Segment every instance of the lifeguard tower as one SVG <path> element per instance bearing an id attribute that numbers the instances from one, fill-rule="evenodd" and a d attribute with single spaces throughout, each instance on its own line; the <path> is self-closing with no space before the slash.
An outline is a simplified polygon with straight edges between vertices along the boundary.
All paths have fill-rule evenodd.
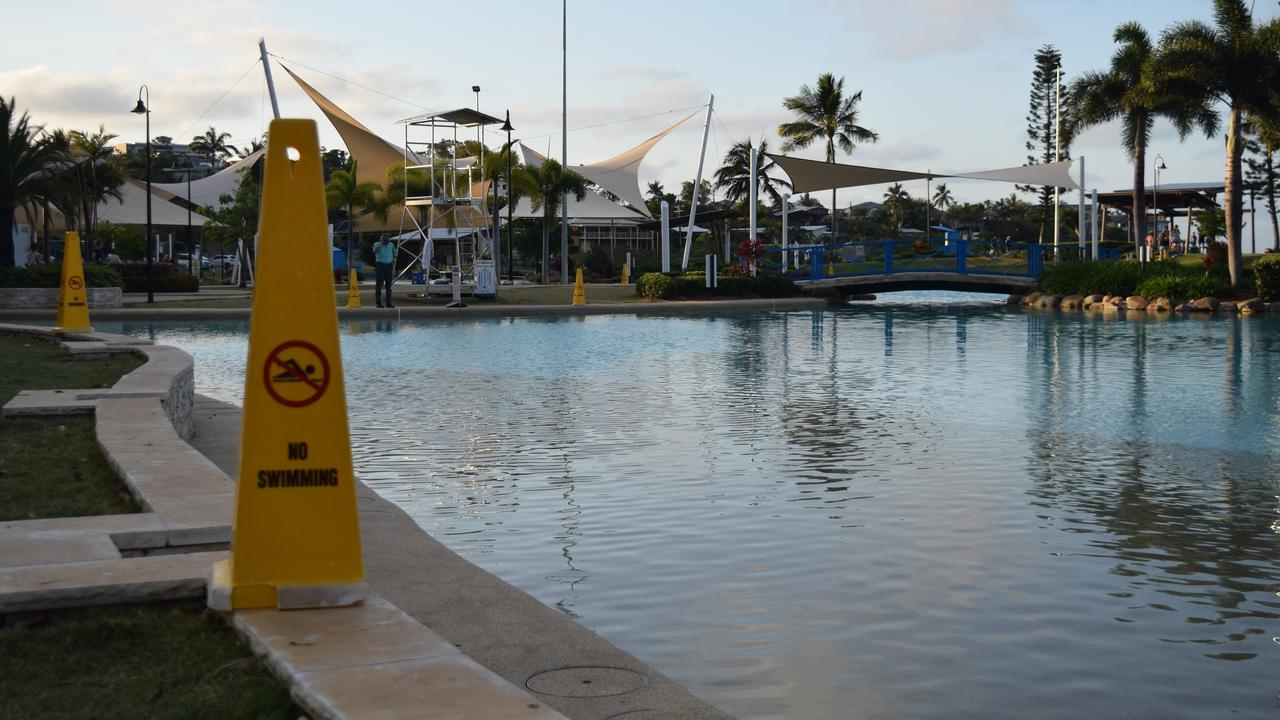
<path id="1" fill-rule="evenodd" d="M 420 250 L 416 256 L 420 269 L 410 276 L 414 283 L 425 285 L 428 296 L 436 292 L 453 294 L 453 305 L 462 306 L 461 294 L 495 295 L 497 274 L 493 224 L 487 200 L 491 183 L 484 176 L 484 149 L 481 130 L 485 125 L 500 124 L 503 120 L 467 107 L 451 111 L 425 114 L 398 121 L 404 127 L 404 199 L 399 240 L 403 244 L 421 241 Z M 475 129 L 480 151 L 479 156 L 458 158 L 459 129 Z M 437 242 L 445 245 L 448 271 L 434 271 L 433 262 Z M 447 151 L 441 152 L 440 142 L 453 141 Z M 446 276 L 451 280 L 446 284 L 432 281 Z"/>

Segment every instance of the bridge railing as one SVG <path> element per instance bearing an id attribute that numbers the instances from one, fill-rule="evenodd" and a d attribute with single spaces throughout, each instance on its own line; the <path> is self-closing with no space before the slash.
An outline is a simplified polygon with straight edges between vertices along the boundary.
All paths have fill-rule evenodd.
<path id="1" fill-rule="evenodd" d="M 1043 245 L 999 241 L 956 239 L 892 239 L 816 245 L 769 246 L 758 264 L 764 272 L 785 274 L 797 280 L 811 280 L 846 277 L 885 276 L 906 273 L 944 273 L 960 275 L 995 275 L 1021 277 L 1038 277 L 1043 270 L 1046 257 Z"/>

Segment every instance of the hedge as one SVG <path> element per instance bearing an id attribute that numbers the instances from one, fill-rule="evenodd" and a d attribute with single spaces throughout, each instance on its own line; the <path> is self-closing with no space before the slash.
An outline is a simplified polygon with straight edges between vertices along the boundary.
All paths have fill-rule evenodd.
<path id="1" fill-rule="evenodd" d="M 1226 283 L 1215 277 L 1175 275 L 1161 275 L 1144 279 L 1136 288 L 1136 294 L 1148 299 L 1166 297 L 1176 302 L 1186 301 L 1209 296 L 1214 297 L 1225 296 L 1230 291 Z"/>
<path id="2" fill-rule="evenodd" d="M 1255 287 L 1258 297 L 1265 302 L 1271 302 L 1280 301 L 1280 253 L 1267 253 L 1256 261 L 1252 267 L 1255 281 Z"/>
<path id="3" fill-rule="evenodd" d="M 0 270 L 0 288 L 59 288 L 61 283 L 61 262 L 57 263 L 46 263 L 32 266 L 4 268 Z M 121 273 L 111 266 L 88 262 L 84 267 L 85 280 L 89 288 L 122 287 L 124 283 Z"/>
<path id="4" fill-rule="evenodd" d="M 1153 281 L 1150 290 L 1160 288 L 1174 288 L 1182 292 L 1189 292 L 1193 289 L 1215 288 L 1218 293 L 1226 293 L 1225 280 L 1222 275 L 1225 268 L 1215 267 L 1206 275 L 1205 269 L 1182 265 L 1174 261 L 1159 261 L 1142 264 L 1133 260 L 1113 260 L 1109 261 L 1069 261 L 1046 266 L 1037 283 L 1037 289 L 1047 293 L 1061 295 L 1088 295 L 1093 294 L 1126 296 L 1137 294 L 1146 297 L 1170 296 L 1167 292 L 1150 295 L 1139 288 L 1146 282 Z M 1214 292 L 1206 292 L 1196 297 L 1217 294 Z"/>
<path id="5" fill-rule="evenodd" d="M 636 280 L 636 290 L 638 295 L 652 299 L 739 298 L 768 298 L 791 297 L 799 294 L 799 289 L 791 279 L 776 276 L 746 277 L 720 277 L 716 288 L 705 288 L 705 278 L 689 277 L 675 277 L 661 273 L 646 273 Z"/>

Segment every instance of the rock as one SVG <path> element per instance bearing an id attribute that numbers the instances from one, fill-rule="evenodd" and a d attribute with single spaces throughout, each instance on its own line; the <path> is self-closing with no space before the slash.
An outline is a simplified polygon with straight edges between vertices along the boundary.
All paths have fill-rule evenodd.
<path id="1" fill-rule="evenodd" d="M 1235 314 L 1238 308 L 1238 304 L 1234 301 L 1220 301 L 1215 311 L 1222 313 Z"/>
<path id="2" fill-rule="evenodd" d="M 1116 312 L 1122 309 L 1125 309 L 1125 305 L 1123 302 L 1113 298 L 1112 302 L 1101 303 L 1095 306 L 1095 307 L 1099 308 L 1105 312 Z"/>
<path id="3" fill-rule="evenodd" d="M 1219 300 L 1214 297 L 1204 297 L 1193 301 L 1189 304 L 1192 310 L 1202 312 L 1213 312 L 1219 306 Z"/>
<path id="4" fill-rule="evenodd" d="M 1186 303 L 1182 303 L 1178 305 L 1173 309 L 1177 312 L 1183 313 L 1192 311 L 1190 304 Z"/>
<path id="5" fill-rule="evenodd" d="M 1264 311 L 1265 307 L 1264 303 L 1258 298 L 1251 298 L 1246 300 L 1239 302 L 1237 306 L 1239 312 L 1243 315 L 1253 315 L 1258 314 Z"/>
<path id="6" fill-rule="evenodd" d="M 1124 300 L 1129 309 L 1138 310 L 1142 310 L 1146 308 L 1149 303 L 1144 297 L 1134 295 L 1136 296 L 1130 296 Z"/>
<path id="7" fill-rule="evenodd" d="M 1162 296 L 1153 301 L 1147 308 L 1157 312 L 1165 312 L 1170 311 L 1174 308 L 1170 298 Z"/>
<path id="8" fill-rule="evenodd" d="M 1079 295 L 1069 295 L 1061 299 L 1060 307 L 1067 309 L 1077 309 L 1081 307 L 1083 302 L 1083 297 Z"/>
<path id="9" fill-rule="evenodd" d="M 1034 306 L 1039 298 L 1044 294 L 1038 291 L 1033 291 L 1022 297 L 1022 304 L 1030 306 Z"/>
<path id="10" fill-rule="evenodd" d="M 1053 294 L 1044 294 L 1039 297 L 1036 302 L 1036 307 L 1048 309 L 1058 308 L 1061 303 L 1061 296 Z"/>
<path id="11" fill-rule="evenodd" d="M 1023 296 L 1019 295 L 1009 295 L 1006 300 L 1006 305 L 1018 305 L 1022 304 L 1023 300 Z"/>
<path id="12" fill-rule="evenodd" d="M 1091 306 L 1105 301 L 1105 296 L 1098 294 L 1092 294 L 1085 297 L 1081 307 L 1088 308 Z"/>

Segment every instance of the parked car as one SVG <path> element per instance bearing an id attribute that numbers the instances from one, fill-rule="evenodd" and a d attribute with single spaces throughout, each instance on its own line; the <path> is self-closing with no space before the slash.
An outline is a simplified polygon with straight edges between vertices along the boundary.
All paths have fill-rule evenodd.
<path id="1" fill-rule="evenodd" d="M 190 265 L 190 258 L 188 254 L 183 253 L 177 255 L 176 263 L 181 266 L 186 267 Z M 208 257 L 201 257 L 200 259 L 201 272 L 208 272 L 213 267 Z"/>

